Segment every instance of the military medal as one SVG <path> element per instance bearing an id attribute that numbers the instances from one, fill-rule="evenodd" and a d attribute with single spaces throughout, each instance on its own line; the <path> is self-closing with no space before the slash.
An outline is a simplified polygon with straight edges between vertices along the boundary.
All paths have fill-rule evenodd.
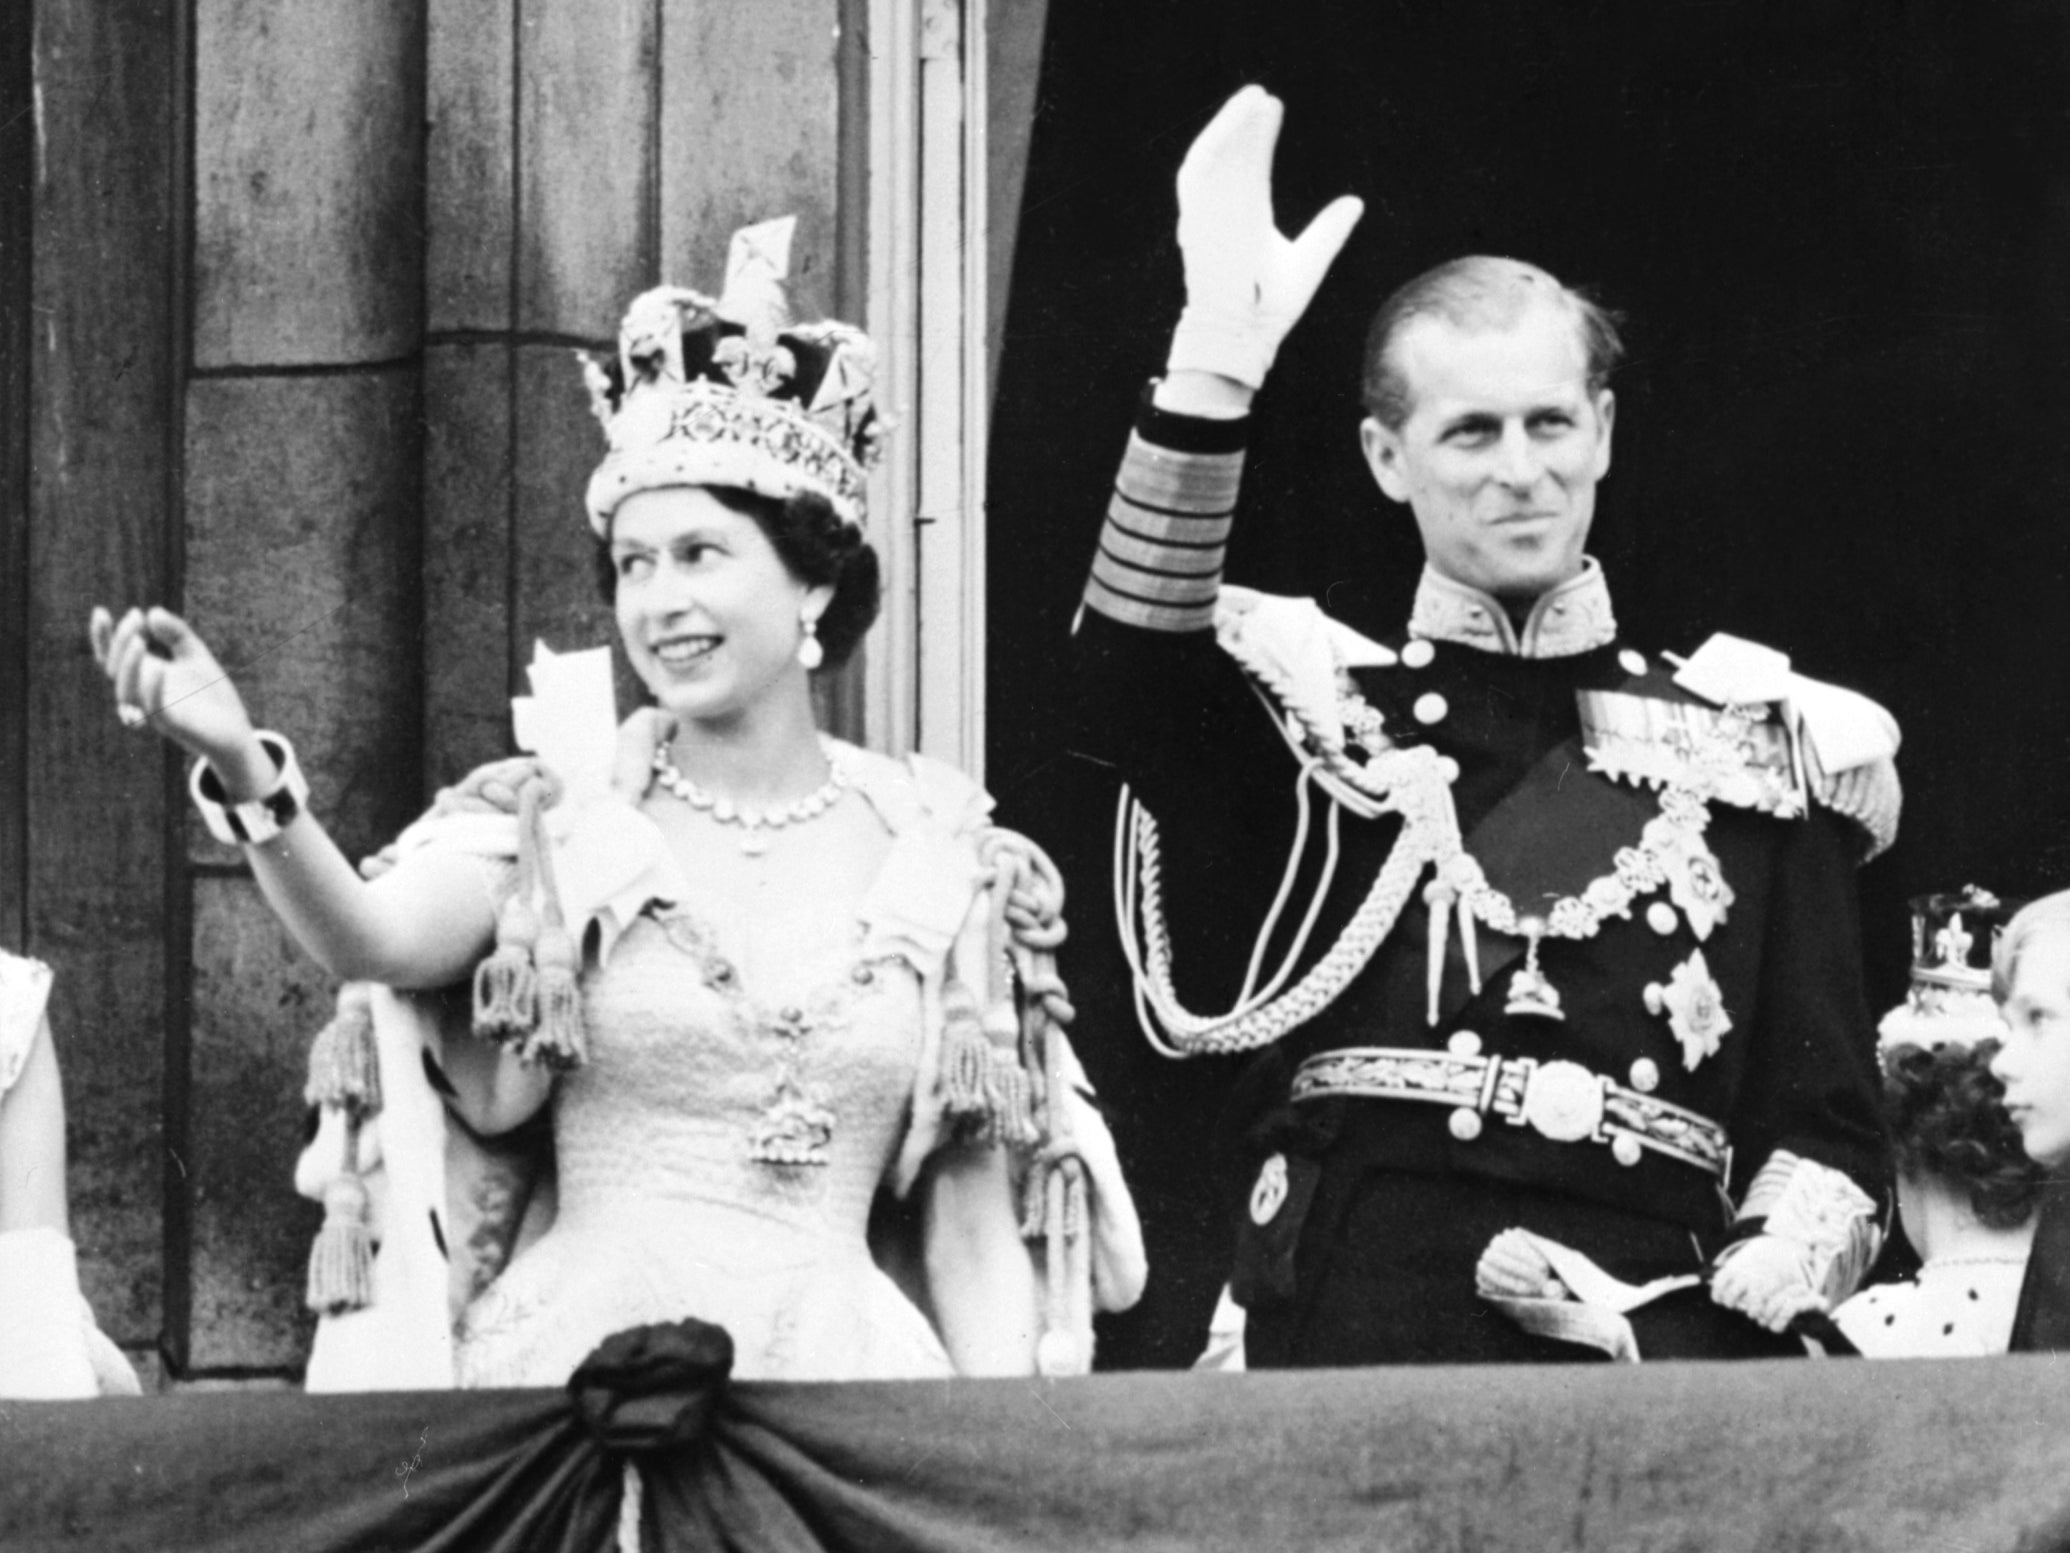
<path id="1" fill-rule="evenodd" d="M 1527 940 L 1526 963 L 1511 979 L 1509 1000 L 1504 1011 L 1510 1015 L 1526 1015 L 1561 1021 L 1565 1019 L 1559 994 L 1539 965 L 1539 948 L 1547 926 L 1543 918 L 1525 918 L 1519 925 Z"/>
<path id="2" fill-rule="evenodd" d="M 1440 1022 L 1439 989 L 1450 909 L 1458 912 L 1463 940 L 1471 958 L 1475 920 L 1497 932 L 1525 938 L 1525 964 L 1512 976 L 1505 1013 L 1565 1021 L 1560 995 L 1539 961 L 1543 938 L 1584 940 L 1595 936 L 1609 917 L 1629 919 L 1638 900 L 1664 888 L 1674 905 L 1656 900 L 1646 917 L 1656 932 L 1674 932 L 1676 905 L 1700 942 L 1722 924 L 1735 897 L 1704 837 L 1721 776 L 1741 770 L 1745 735 L 1760 709 L 1730 707 L 1685 731 L 1682 759 L 1664 777 L 1659 814 L 1644 825 L 1637 845 L 1618 849 L 1610 870 L 1576 894 L 1558 899 L 1544 915 L 1521 915 L 1511 898 L 1488 883 L 1479 861 L 1463 850 L 1445 862 L 1425 897 L 1432 907 L 1428 1018 L 1433 1027 Z M 1698 953 L 1668 986 L 1646 989 L 1649 1011 L 1670 1017 L 1690 1068 L 1716 1049 L 1718 1038 L 1731 1028 L 1718 989 Z M 1470 981 L 1476 995 L 1480 990 L 1479 976 L 1470 963 Z"/>

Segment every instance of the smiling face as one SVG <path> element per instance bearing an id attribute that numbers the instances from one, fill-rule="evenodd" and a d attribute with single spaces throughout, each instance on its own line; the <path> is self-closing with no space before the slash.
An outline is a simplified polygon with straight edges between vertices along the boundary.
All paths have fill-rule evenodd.
<path id="1" fill-rule="evenodd" d="M 1562 302 L 1538 300 L 1498 327 L 1462 329 L 1441 316 L 1421 315 L 1403 327 L 1391 348 L 1410 393 L 1410 410 L 1398 430 L 1370 417 L 1361 428 L 1368 465 L 1387 497 L 1411 505 L 1431 566 L 1452 580 L 1503 598 L 1532 598 L 1580 573 L 1598 483 L 1609 467 L 1614 400 L 1609 391 L 1589 392 L 1587 354 L 1575 311 Z"/>
<path id="2" fill-rule="evenodd" d="M 2030 1158 L 2051 1167 L 2070 1161 L 2070 924 L 2058 922 L 2040 929 L 2021 946 L 2003 1010 L 2010 1032 L 1992 1063 L 1992 1072 L 2005 1086 L 2005 1103 Z"/>
<path id="3" fill-rule="evenodd" d="M 832 594 L 829 588 L 808 588 L 788 571 L 759 524 L 702 487 L 671 487 L 637 492 L 620 503 L 612 518 L 609 548 L 615 581 L 615 614 L 629 662 L 662 707 L 686 719 L 707 723 L 737 720 L 777 692 L 805 694 L 806 672 L 797 657 L 803 615 L 818 616 Z"/>

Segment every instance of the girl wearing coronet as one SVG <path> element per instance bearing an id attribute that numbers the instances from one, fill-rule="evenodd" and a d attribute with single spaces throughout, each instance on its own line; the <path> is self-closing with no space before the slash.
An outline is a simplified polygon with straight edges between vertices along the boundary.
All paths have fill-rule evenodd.
<path id="1" fill-rule="evenodd" d="M 989 798 L 961 774 L 918 756 L 895 762 L 828 738 L 814 726 L 809 674 L 845 659 L 878 610 L 877 559 L 862 535 L 864 472 L 878 439 L 870 342 L 843 324 L 792 325 L 783 317 L 789 221 L 737 233 L 723 298 L 663 287 L 631 304 L 615 361 L 587 367 L 611 449 L 589 484 L 588 513 L 623 650 L 657 707 L 627 722 L 611 782 L 583 780 L 581 748 L 479 773 L 398 840 L 392 869 L 363 881 L 300 802 L 305 791 L 286 741 L 258 730 L 196 632 L 162 609 L 93 617 L 92 637 L 119 704 L 199 757 L 193 789 L 207 819 L 241 844 L 268 899 L 311 954 L 352 983 L 312 1062 L 312 1093 L 337 1120 L 344 1168 L 322 1188 L 328 1217 L 312 1266 L 312 1299 L 349 1324 L 394 1300 L 427 1306 L 423 1272 L 365 1265 L 362 1127 L 377 1118 L 391 1226 L 423 1217 L 397 1207 L 424 1174 L 418 1046 L 432 1051 L 448 1107 L 477 1135 L 499 1136 L 550 1110 L 557 1166 L 556 1215 L 442 1336 L 421 1337 L 411 1376 L 365 1372 L 337 1384 L 558 1385 L 603 1337 L 637 1325 L 697 1316 L 731 1332 L 738 1376 L 814 1380 L 1071 1370 L 1088 1364 L 1090 1300 L 1125 1306 L 1142 1283 L 1140 1239 L 1104 1130 L 1084 1101 L 1058 1022 L 1069 1015 L 1049 962 L 1061 889 L 1038 850 L 988 825 Z M 439 988 L 473 978 L 473 1037 L 441 1033 L 430 1002 L 386 990 Z M 880 1187 L 901 1207 L 902 1246 L 866 1239 Z"/>

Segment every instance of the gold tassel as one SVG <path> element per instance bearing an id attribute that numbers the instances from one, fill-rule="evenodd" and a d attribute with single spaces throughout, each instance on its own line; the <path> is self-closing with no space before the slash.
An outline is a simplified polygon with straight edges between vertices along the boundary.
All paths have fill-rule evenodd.
<path id="1" fill-rule="evenodd" d="M 499 910 L 495 949 L 476 967 L 473 996 L 473 1030 L 476 1037 L 507 1044 L 527 1041 L 537 1023 L 537 976 L 532 955 L 539 936 L 538 917 L 521 891 L 512 895 Z"/>
<path id="2" fill-rule="evenodd" d="M 374 1036 L 369 991 L 364 983 L 349 982 L 339 987 L 333 1019 L 313 1039 L 304 1094 L 307 1104 L 343 1109 L 355 1123 L 378 1114 L 382 1106 L 378 1057 Z"/>
<path id="3" fill-rule="evenodd" d="M 542 929 L 536 951 L 537 972 L 536 983 L 537 1026 L 523 1053 L 527 1063 L 542 1063 L 554 1072 L 566 1072 L 587 1062 L 586 1037 L 576 965 L 577 951 L 571 934 L 557 922 Z"/>
<path id="4" fill-rule="evenodd" d="M 1039 1161 L 1022 1176 L 1019 1190 L 1021 1195 L 1019 1233 L 1024 1242 L 1042 1240 L 1046 1232 L 1047 1186 L 1051 1166 Z"/>
<path id="5" fill-rule="evenodd" d="M 1019 1148 L 1031 1147 L 1041 1139 L 1035 1123 L 1028 1075 L 1013 1056 L 994 1049 L 993 1093 L 996 1097 L 993 1119 L 994 1140 Z"/>
<path id="6" fill-rule="evenodd" d="M 312 1248 L 307 1282 L 307 1305 L 315 1313 L 335 1315 L 343 1311 L 363 1308 L 371 1302 L 373 1241 L 369 1221 L 370 1197 L 358 1175 L 348 1172 L 333 1179 L 324 1189 L 325 1219 Z M 348 1129 L 355 1145 L 357 1126 Z"/>
<path id="7" fill-rule="evenodd" d="M 499 910 L 495 947 L 475 970 L 473 1030 L 477 1037 L 521 1048 L 530 1040 L 538 1020 L 538 987 L 534 955 L 541 933 L 541 918 L 532 903 L 540 852 L 537 819 L 543 782 L 535 776 L 526 778 L 517 789 L 517 868 L 512 891 Z"/>
<path id="8" fill-rule="evenodd" d="M 1056 1160 L 1044 1172 L 1046 1263 L 1044 1329 L 1038 1339 L 1036 1358 L 1038 1373 L 1050 1378 L 1085 1373 L 1087 1368 L 1079 1334 L 1073 1328 L 1069 1282 L 1072 1269 L 1068 1232 L 1070 1185 L 1064 1160 Z"/>
<path id="9" fill-rule="evenodd" d="M 984 1034 L 982 1021 L 974 997 L 959 982 L 945 986 L 942 999 L 943 1017 L 942 1084 L 947 1115 L 959 1120 L 982 1119 L 990 1113 L 991 1048 Z"/>
<path id="10" fill-rule="evenodd" d="M 578 977 L 580 948 L 565 924 L 556 881 L 550 843 L 542 826 L 537 792 L 527 792 L 532 801 L 520 805 L 521 845 L 529 847 L 540 885 L 542 917 L 534 952 L 536 971 L 536 1028 L 523 1050 L 526 1063 L 542 1063 L 553 1072 L 566 1072 L 587 1062 L 586 1038 Z"/>

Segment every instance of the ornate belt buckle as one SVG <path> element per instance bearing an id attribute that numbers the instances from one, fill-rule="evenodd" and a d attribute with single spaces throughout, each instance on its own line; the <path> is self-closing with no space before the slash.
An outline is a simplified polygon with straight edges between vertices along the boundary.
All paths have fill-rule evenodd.
<path id="1" fill-rule="evenodd" d="M 1522 1119 L 1541 1134 L 1557 1142 L 1575 1142 L 1597 1135 L 1606 1113 L 1603 1082 L 1586 1068 L 1572 1061 L 1558 1060 L 1537 1065 L 1528 1077 L 1522 1103 Z"/>

